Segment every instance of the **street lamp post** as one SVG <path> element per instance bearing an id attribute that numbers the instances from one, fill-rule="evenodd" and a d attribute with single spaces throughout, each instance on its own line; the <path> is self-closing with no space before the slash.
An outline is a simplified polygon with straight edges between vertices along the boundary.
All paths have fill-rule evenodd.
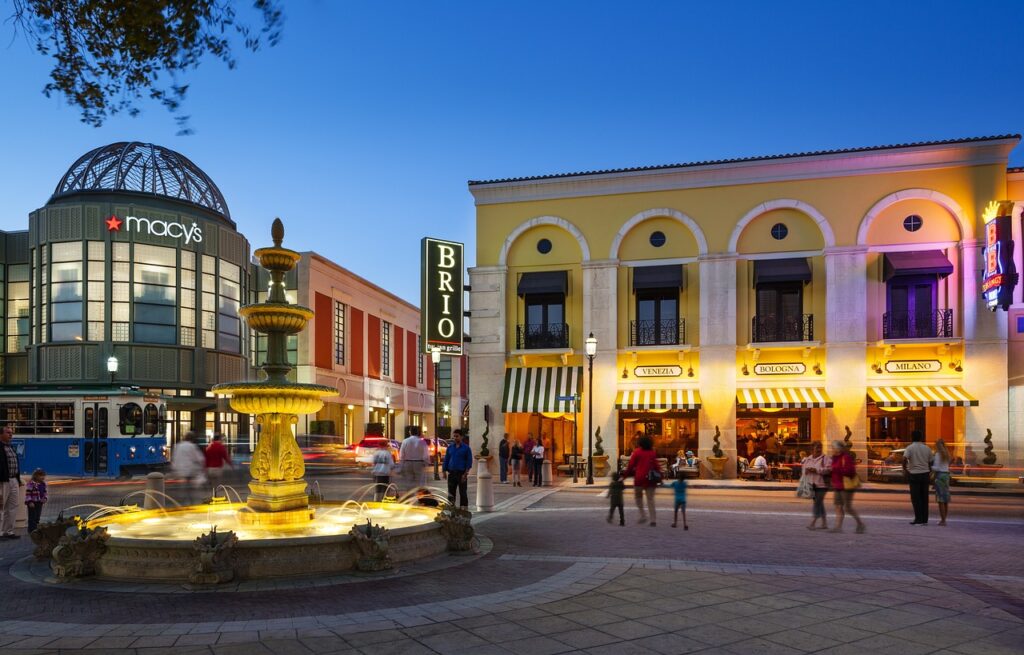
<path id="1" fill-rule="evenodd" d="M 597 349 L 597 340 L 591 332 L 585 342 L 585 353 L 588 359 L 588 459 L 587 463 L 588 467 L 586 485 L 594 485 L 593 467 L 593 362 Z"/>
<path id="2" fill-rule="evenodd" d="M 113 355 L 108 358 L 107 363 L 107 370 L 110 375 L 110 379 L 112 386 L 114 383 L 114 377 L 118 370 L 119 366 L 119 362 L 116 356 Z"/>
<path id="3" fill-rule="evenodd" d="M 434 394 L 435 398 L 434 407 L 434 437 L 435 441 L 434 456 L 434 480 L 440 480 L 440 474 L 439 421 L 438 403 L 439 391 L 439 375 L 438 371 L 441 358 L 441 350 L 436 347 L 431 350 L 431 360 L 433 365 L 434 377 Z"/>

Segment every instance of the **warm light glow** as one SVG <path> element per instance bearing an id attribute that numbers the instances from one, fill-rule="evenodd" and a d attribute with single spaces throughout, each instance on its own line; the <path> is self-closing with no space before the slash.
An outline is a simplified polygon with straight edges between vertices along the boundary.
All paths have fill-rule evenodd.
<path id="1" fill-rule="evenodd" d="M 907 407 L 889 407 L 879 406 L 878 409 L 887 412 L 894 413 L 903 411 L 907 409 Z"/>
<path id="2" fill-rule="evenodd" d="M 762 407 L 764 408 L 760 408 L 761 411 L 769 413 L 775 413 L 783 410 L 781 409 L 783 408 L 766 408 Z"/>
<path id="3" fill-rule="evenodd" d="M 433 364 L 435 365 L 439 364 L 441 357 L 441 353 L 440 349 L 435 347 L 431 351 L 431 359 Z"/>
<path id="4" fill-rule="evenodd" d="M 447 414 L 449 412 L 450 408 L 448 404 L 444 404 L 442 407 L 443 412 Z"/>
<path id="5" fill-rule="evenodd" d="M 982 213 L 982 221 L 986 223 L 998 217 L 1000 204 L 998 201 L 990 201 L 986 206 Z"/>
<path id="6" fill-rule="evenodd" d="M 119 364 L 118 360 L 116 356 L 110 356 L 107 361 L 107 371 L 112 374 L 118 371 Z"/>
<path id="7" fill-rule="evenodd" d="M 390 405 L 391 401 L 391 397 L 389 393 L 385 395 L 385 403 L 386 405 Z"/>
<path id="8" fill-rule="evenodd" d="M 588 357 L 592 357 L 596 355 L 597 347 L 597 340 L 593 333 L 591 332 L 585 342 L 585 352 Z"/>
<path id="9" fill-rule="evenodd" d="M 561 412 L 541 412 L 542 416 L 552 419 L 558 419 L 563 417 L 565 415 Z"/>
<path id="10" fill-rule="evenodd" d="M 350 411 L 354 410 L 354 405 L 350 404 L 348 406 L 347 404 L 347 409 Z"/>

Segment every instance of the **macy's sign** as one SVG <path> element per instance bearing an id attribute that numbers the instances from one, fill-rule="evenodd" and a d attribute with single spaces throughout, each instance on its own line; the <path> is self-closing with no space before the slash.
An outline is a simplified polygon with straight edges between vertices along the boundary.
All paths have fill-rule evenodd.
<path id="1" fill-rule="evenodd" d="M 202 230 L 197 222 L 187 226 L 179 222 L 170 222 L 157 219 L 151 219 L 142 217 L 128 216 L 123 220 L 114 215 L 105 220 L 108 231 L 113 232 L 120 232 L 123 228 L 125 232 L 142 232 L 158 236 L 166 236 L 174 238 L 184 238 L 186 245 L 193 242 L 200 243 L 203 239 Z"/>

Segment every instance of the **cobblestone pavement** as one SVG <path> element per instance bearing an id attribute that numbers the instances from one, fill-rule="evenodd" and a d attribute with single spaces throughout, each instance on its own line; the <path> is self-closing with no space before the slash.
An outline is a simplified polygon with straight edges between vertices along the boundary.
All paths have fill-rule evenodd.
<path id="1" fill-rule="evenodd" d="M 31 550 L 26 539 L 0 544 L 0 652 L 16 654 L 86 651 L 109 653 L 374 653 L 626 653 L 959 653 L 964 655 L 1024 652 L 1024 579 L 1019 554 L 1024 535 L 1020 499 L 1004 499 L 1002 512 L 986 504 L 960 503 L 949 528 L 907 526 L 905 507 L 863 499 L 860 506 L 869 528 L 865 535 L 805 531 L 808 507 L 795 499 L 706 492 L 691 497 L 688 530 L 670 528 L 669 495 L 660 495 L 658 528 L 637 525 L 627 505 L 627 527 L 605 523 L 603 500 L 588 492 L 523 489 L 523 493 L 501 490 L 497 513 L 478 516 L 478 529 L 493 541 L 493 549 L 480 558 L 425 568 L 400 577 L 357 580 L 337 585 L 246 592 L 182 594 L 102 590 L 87 583 L 62 586 L 17 579 L 6 572 Z"/>

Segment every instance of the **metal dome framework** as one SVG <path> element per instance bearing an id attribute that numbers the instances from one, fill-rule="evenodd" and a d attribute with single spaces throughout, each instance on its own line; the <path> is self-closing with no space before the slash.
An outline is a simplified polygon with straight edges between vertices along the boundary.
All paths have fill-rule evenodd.
<path id="1" fill-rule="evenodd" d="M 80 157 L 68 170 L 57 185 L 51 200 L 81 192 L 125 191 L 166 197 L 190 203 L 216 213 L 230 220 L 230 213 L 221 192 L 208 175 L 186 157 L 175 151 L 154 144 L 135 142 L 119 142 L 97 148 Z"/>

